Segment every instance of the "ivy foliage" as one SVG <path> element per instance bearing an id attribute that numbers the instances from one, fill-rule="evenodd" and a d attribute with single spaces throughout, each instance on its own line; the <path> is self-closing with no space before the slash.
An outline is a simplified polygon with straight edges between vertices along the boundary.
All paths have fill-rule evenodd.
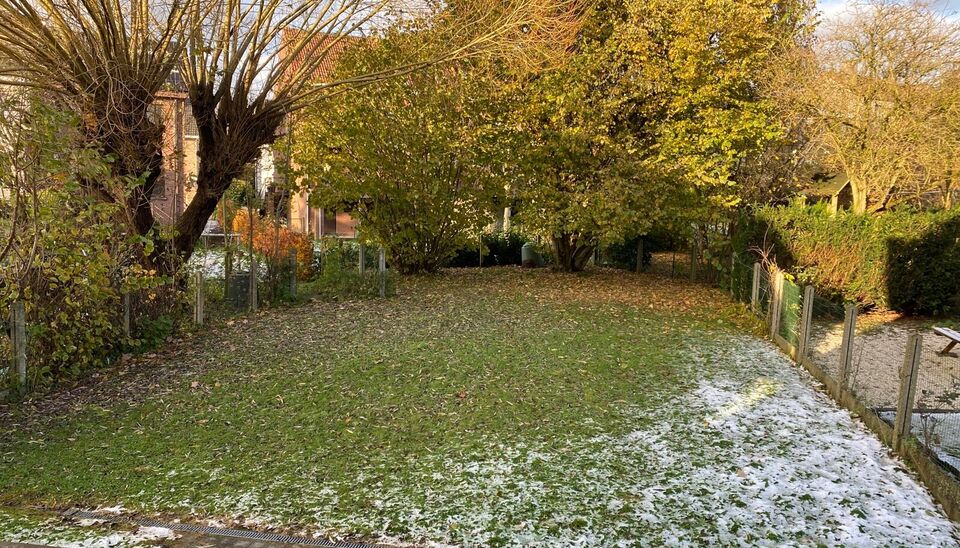
<path id="1" fill-rule="evenodd" d="M 948 314 L 960 310 L 960 210 L 920 211 L 904 208 L 877 215 L 864 215 L 844 211 L 834 215 L 821 205 L 806 207 L 763 207 L 742 222 L 733 242 L 736 249 L 755 249 L 763 251 L 780 266 L 796 274 L 801 283 L 812 283 L 821 291 L 844 300 L 856 302 L 867 308 L 878 307 L 914 314 Z"/>

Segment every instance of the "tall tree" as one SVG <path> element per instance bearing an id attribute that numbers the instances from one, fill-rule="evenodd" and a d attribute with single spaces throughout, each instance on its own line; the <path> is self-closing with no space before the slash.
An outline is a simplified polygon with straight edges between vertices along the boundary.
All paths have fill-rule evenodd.
<path id="1" fill-rule="evenodd" d="M 199 164 L 196 195 L 176 224 L 175 236 L 157 249 L 170 247 L 181 259 L 191 255 L 205 224 L 232 180 L 258 155 L 261 146 L 274 142 L 283 119 L 321 97 L 446 61 L 494 52 L 508 53 L 520 61 L 536 55 L 537 47 L 575 29 L 575 19 L 570 17 L 572 0 L 463 0 L 431 14 L 433 24 L 442 28 L 448 38 L 446 49 L 435 56 L 407 58 L 401 65 L 318 86 L 311 77 L 341 39 L 407 14 L 396 8 L 392 0 L 309 0 L 293 3 L 283 0 L 170 0 L 164 3 L 145 0 L 37 0 L 0 0 L 0 53 L 7 63 L 2 83 L 44 88 L 63 104 L 80 113 L 90 139 L 116 158 L 115 171 L 132 178 L 142 177 L 124 203 L 131 227 L 146 236 L 156 227 L 149 201 L 161 169 L 163 123 L 152 114 L 153 99 L 178 64 L 186 82 L 199 131 Z M 118 200 L 90 180 L 90 186 L 108 200 Z M 282 36 L 290 29 L 299 29 L 294 39 L 282 44 Z M 455 8 L 468 16 L 450 19 L 445 15 Z"/>
<path id="2" fill-rule="evenodd" d="M 776 2 L 771 0 L 700 2 L 691 0 L 615 1 L 599 2 L 569 64 L 531 84 L 522 124 L 530 139 L 528 145 L 529 174 L 521 185 L 527 220 L 552 239 L 560 268 L 581 270 L 597 245 L 644 233 L 662 216 L 703 222 L 736 203 L 739 197 L 733 175 L 738 164 L 782 131 L 756 86 L 761 72 L 776 54 L 794 40 L 808 7 L 805 2 Z"/>
<path id="3" fill-rule="evenodd" d="M 853 5 L 849 12 L 826 25 L 814 47 L 797 49 L 777 74 L 772 90 L 793 116 L 807 123 L 829 169 L 848 175 L 853 191 L 853 210 L 857 212 L 880 211 L 901 198 L 922 194 L 952 179 L 955 141 L 949 137 L 949 112 L 956 112 L 956 96 L 947 77 L 960 69 L 960 24 L 920 1 L 898 2 L 891 0 L 874 0 Z"/>
<path id="4" fill-rule="evenodd" d="M 307 109 L 298 120 L 294 160 L 299 167 L 299 181 L 311 191 L 315 206 L 346 211 L 360 222 L 362 237 L 385 247 L 392 265 L 405 273 L 437 270 L 469 238 L 475 238 L 490 221 L 487 212 L 494 196 L 504 194 L 503 153 L 507 134 L 504 124 L 504 104 L 498 100 L 496 71 L 478 60 L 468 60 L 429 68 L 322 101 Z M 429 30 L 417 31 L 393 30 L 378 40 L 359 43 L 339 57 L 336 79 L 350 79 L 353 75 L 376 72 L 399 64 L 422 48 L 437 47 L 436 38 Z"/>
<path id="5" fill-rule="evenodd" d="M 232 180 L 258 155 L 261 147 L 275 142 L 284 118 L 328 95 L 418 70 L 440 63 L 493 52 L 512 54 L 514 58 L 526 59 L 536 47 L 571 32 L 576 22 L 564 0 L 467 1 L 455 3 L 429 15 L 428 25 L 447 38 L 442 50 L 415 52 L 392 65 L 325 83 L 314 82 L 313 76 L 340 42 L 390 15 L 388 0 L 307 0 L 292 7 L 284 0 L 268 0 L 252 3 L 242 0 L 219 0 L 199 29 L 189 40 L 184 71 L 199 132 L 199 167 L 196 196 L 179 220 L 175 247 L 182 255 L 190 255 L 206 222 Z M 283 33 L 292 26 L 301 29 L 292 39 L 280 44 Z M 448 16 L 455 9 L 459 17 Z"/>

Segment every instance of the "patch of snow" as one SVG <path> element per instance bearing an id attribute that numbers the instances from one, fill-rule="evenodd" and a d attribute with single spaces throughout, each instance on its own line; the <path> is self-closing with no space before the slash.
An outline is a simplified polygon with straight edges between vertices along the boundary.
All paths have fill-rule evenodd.
<path id="1" fill-rule="evenodd" d="M 172 540 L 178 538 L 178 535 L 171 529 L 163 527 L 142 526 L 137 529 L 136 535 L 143 540 Z"/>
<path id="2" fill-rule="evenodd" d="M 115 548 L 154 545 L 159 541 L 175 540 L 179 537 L 172 529 L 160 527 L 140 527 L 135 531 L 112 530 L 102 527 L 104 520 L 79 520 L 72 524 L 65 523 L 58 519 L 46 519 L 40 520 L 28 519 L 22 516 L 10 517 L 17 522 L 10 528 L 0 521 L 0 540 L 12 542 L 69 548 Z M 0 512 L 1 521 L 5 516 Z"/>

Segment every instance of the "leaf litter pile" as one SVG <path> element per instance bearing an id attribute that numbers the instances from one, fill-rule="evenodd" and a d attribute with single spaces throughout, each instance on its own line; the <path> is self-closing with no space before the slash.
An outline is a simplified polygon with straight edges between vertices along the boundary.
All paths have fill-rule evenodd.
<path id="1" fill-rule="evenodd" d="M 332 538 L 398 544 L 509 545 L 753 544 L 770 545 L 919 543 L 934 546 L 955 546 L 955 530 L 927 493 L 867 430 L 811 387 L 812 382 L 771 345 L 755 335 L 755 323 L 720 291 L 650 276 L 600 270 L 579 276 L 513 269 L 486 269 L 407 279 L 394 299 L 311 304 L 262 314 L 177 341 L 157 355 L 138 357 L 85 382 L 0 411 L 0 505 L 51 509 L 115 507 L 128 514 Z M 0 540 L 49 541 L 44 526 L 6 525 L 0 512 Z"/>

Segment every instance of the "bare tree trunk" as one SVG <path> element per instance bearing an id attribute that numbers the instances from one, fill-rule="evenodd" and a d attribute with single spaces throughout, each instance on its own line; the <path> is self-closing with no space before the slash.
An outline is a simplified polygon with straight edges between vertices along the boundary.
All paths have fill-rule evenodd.
<path id="1" fill-rule="evenodd" d="M 867 190 L 858 183 L 854 183 L 851 179 L 852 205 L 852 212 L 860 214 L 867 212 Z"/>
<path id="2" fill-rule="evenodd" d="M 212 96 L 209 89 L 192 89 L 191 94 L 191 105 L 198 124 L 199 142 L 199 164 L 196 195 L 184 211 L 177 224 L 177 231 L 173 246 L 180 259 L 185 260 L 192 254 L 207 222 L 232 182 L 242 174 L 245 167 L 256 160 L 263 145 L 273 144 L 277 136 L 276 132 L 283 120 L 283 116 L 275 112 L 243 120 L 244 124 L 231 118 L 232 111 L 221 101 L 219 106 L 208 98 Z"/>
<path id="3" fill-rule="evenodd" d="M 234 180 L 242 174 L 244 166 L 251 158 L 237 156 L 227 159 L 220 155 L 221 161 L 209 161 L 201 155 L 199 172 L 197 178 L 197 190 L 196 195 L 184 211 L 176 225 L 177 232 L 173 241 L 173 248 L 180 259 L 185 260 L 192 254 L 210 217 L 214 213 L 224 194 Z M 215 152 L 211 152 L 211 157 L 216 158 Z"/>
<path id="4" fill-rule="evenodd" d="M 584 270 L 596 247 L 594 243 L 585 243 L 585 238 L 581 235 L 577 235 L 566 233 L 554 235 L 552 239 L 558 269 L 567 272 L 578 272 Z"/>

